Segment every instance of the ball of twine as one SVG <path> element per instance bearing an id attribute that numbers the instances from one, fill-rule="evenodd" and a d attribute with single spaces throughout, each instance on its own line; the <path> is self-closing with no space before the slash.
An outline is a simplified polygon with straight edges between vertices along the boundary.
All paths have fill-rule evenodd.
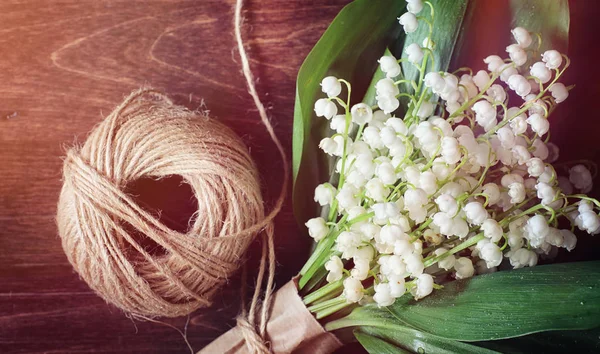
<path id="1" fill-rule="evenodd" d="M 134 92 L 93 131 L 82 146 L 70 149 L 64 162 L 63 185 L 58 205 L 57 223 L 64 250 L 75 270 L 104 299 L 131 314 L 152 317 L 161 316 L 174 317 L 188 314 L 196 309 L 210 305 L 212 297 L 231 274 L 239 267 L 241 258 L 255 234 L 272 222 L 273 213 L 265 217 L 257 170 L 244 144 L 233 131 L 206 116 L 175 105 L 165 96 L 148 88 Z M 181 176 L 191 188 L 198 202 L 198 209 L 190 223 L 189 231 L 182 233 L 168 228 L 155 216 L 141 208 L 124 190 L 127 184 L 144 177 L 159 179 L 175 175 Z M 149 253 L 137 237 L 131 235 L 132 227 L 165 250 L 159 255 Z"/>

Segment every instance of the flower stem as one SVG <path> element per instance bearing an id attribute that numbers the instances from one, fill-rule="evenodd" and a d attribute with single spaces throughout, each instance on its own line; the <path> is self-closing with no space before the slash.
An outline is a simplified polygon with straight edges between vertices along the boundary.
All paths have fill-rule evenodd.
<path id="1" fill-rule="evenodd" d="M 341 288 L 342 284 L 342 280 L 338 280 L 338 281 L 330 283 L 304 297 L 303 301 L 305 305 L 308 305 Z"/>

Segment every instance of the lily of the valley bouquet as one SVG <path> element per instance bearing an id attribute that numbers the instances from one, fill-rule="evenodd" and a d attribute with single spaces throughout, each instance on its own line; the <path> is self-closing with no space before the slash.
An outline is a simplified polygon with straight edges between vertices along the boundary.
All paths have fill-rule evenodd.
<path id="1" fill-rule="evenodd" d="M 583 162 L 554 165 L 560 149 L 550 141 L 550 121 L 556 108 L 567 99 L 572 88 L 562 78 L 571 61 L 543 35 L 560 31 L 568 19 L 568 7 L 562 1 L 512 1 L 514 17 L 530 19 L 511 29 L 513 39 L 504 52 L 481 58 L 481 68 L 448 67 L 476 1 L 358 1 L 345 8 L 310 54 L 299 74 L 294 131 L 295 206 L 316 246 L 293 284 L 293 296 L 299 297 L 306 312 L 293 310 L 291 296 L 279 296 L 275 303 L 270 336 L 273 352 L 328 352 L 355 338 L 371 353 L 411 352 L 428 353 L 546 352 L 560 348 L 585 351 L 597 345 L 600 322 L 600 270 L 596 262 L 541 265 L 537 263 L 551 263 L 558 253 L 575 249 L 578 238 L 600 233 L 600 202 L 584 194 L 591 191 L 595 165 Z M 536 18 L 536 9 L 549 5 L 553 21 Z M 317 322 L 328 332 L 307 330 Z M 320 206 L 320 214 L 310 214 L 314 204 Z M 310 182 L 320 179 L 313 193 Z"/>

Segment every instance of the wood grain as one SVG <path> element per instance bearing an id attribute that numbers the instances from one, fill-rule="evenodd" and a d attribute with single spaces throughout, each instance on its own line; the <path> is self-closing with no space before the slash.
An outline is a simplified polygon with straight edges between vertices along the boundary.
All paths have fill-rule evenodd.
<path id="1" fill-rule="evenodd" d="M 192 109 L 203 108 L 238 132 L 247 144 L 260 169 L 266 200 L 272 202 L 280 187 L 282 178 L 279 157 L 262 125 L 244 86 L 233 39 L 233 0 L 157 0 L 153 1 L 121 0 L 2 0 L 0 6 L 0 353 L 169 353 L 186 353 L 187 349 L 180 334 L 165 325 L 131 320 L 117 309 L 104 303 L 74 273 L 62 251 L 54 220 L 65 147 L 84 140 L 86 134 L 130 91 L 144 85 L 151 85 L 168 93 L 179 103 Z M 303 1 L 251 0 L 246 4 L 244 33 L 260 93 L 265 99 L 277 133 L 290 152 L 296 73 L 302 61 L 332 19 L 348 0 Z M 579 87 L 572 95 L 570 109 L 581 109 L 577 115 L 567 108 L 561 108 L 563 115 L 587 125 L 572 124 L 563 119 L 553 123 L 561 131 L 557 136 L 558 144 L 569 145 L 567 156 L 599 160 L 597 111 L 588 104 L 600 96 L 598 55 L 590 55 L 590 35 L 596 29 L 592 20 L 598 16 L 597 5 L 572 1 L 571 57 L 577 69 L 567 78 Z M 233 278 L 213 307 L 191 314 L 187 328 L 188 337 L 194 349 L 199 349 L 233 324 L 240 300 L 238 278 Z M 278 285 L 282 284 L 298 270 L 310 250 L 308 241 L 297 229 L 289 202 L 277 220 Z M 183 330 L 187 318 L 165 321 Z M 505 1 L 497 0 L 495 6 L 505 6 Z"/>
<path id="2" fill-rule="evenodd" d="M 244 139 L 260 169 L 266 200 L 271 204 L 282 183 L 281 161 L 260 120 L 246 90 L 233 38 L 233 1 L 166 1 L 1 1 L 0 9 L 0 181 L 0 353 L 62 352 L 185 353 L 187 349 L 182 337 L 166 325 L 129 320 L 121 311 L 103 302 L 74 273 L 62 251 L 54 220 L 65 147 L 84 140 L 87 133 L 130 91 L 146 84 L 165 91 L 179 103 L 193 109 L 202 108 L 234 129 Z M 245 21 L 244 34 L 260 94 L 264 97 L 277 133 L 290 152 L 291 132 L 296 72 L 303 59 L 338 11 L 347 1 L 271 1 L 247 1 L 244 13 Z M 194 349 L 199 349 L 233 324 L 239 303 L 239 280 L 235 277 L 213 307 L 193 314 L 189 320 L 188 337 Z M 277 220 L 278 283 L 282 284 L 298 270 L 309 249 L 308 241 L 298 233 L 289 202 Z M 187 318 L 166 321 L 183 330 Z"/>

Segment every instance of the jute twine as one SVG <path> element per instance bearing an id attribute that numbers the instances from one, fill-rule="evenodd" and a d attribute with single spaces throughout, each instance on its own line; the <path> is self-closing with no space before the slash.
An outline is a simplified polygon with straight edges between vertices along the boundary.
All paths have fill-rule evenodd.
<path id="1" fill-rule="evenodd" d="M 263 238 L 261 259 L 254 292 L 249 310 L 243 303 L 241 315 L 237 319 L 250 352 L 270 353 L 265 334 L 272 294 L 275 264 L 273 219 L 281 209 L 287 189 L 289 169 L 284 150 L 270 123 L 264 106 L 258 96 L 241 36 L 241 0 L 237 0 L 234 27 L 244 75 L 262 121 L 281 155 L 284 180 L 280 193 L 271 211 L 266 216 L 260 189 L 258 172 L 244 144 L 233 131 L 204 115 L 176 105 L 166 96 L 152 89 L 142 89 L 134 92 L 92 131 L 84 144 L 70 149 L 64 162 L 63 185 L 58 204 L 57 221 L 64 250 L 75 270 L 102 298 L 134 316 L 151 320 L 155 317 L 174 317 L 186 315 L 199 308 L 209 306 L 213 297 L 232 273 L 238 269 L 245 251 L 255 235 L 262 231 Z M 199 207 L 186 232 L 179 232 L 166 227 L 158 217 L 140 207 L 125 191 L 128 184 L 141 178 L 163 178 L 178 175 L 191 187 Z M 139 238 L 132 235 L 131 229 L 155 242 L 164 251 L 159 254 L 150 253 Z M 266 281 L 264 293 L 261 285 Z"/>

